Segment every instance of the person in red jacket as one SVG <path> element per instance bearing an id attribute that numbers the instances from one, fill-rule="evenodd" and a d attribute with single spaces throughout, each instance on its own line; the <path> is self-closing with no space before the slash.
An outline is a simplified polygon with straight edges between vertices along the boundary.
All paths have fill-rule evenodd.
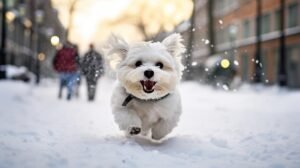
<path id="1" fill-rule="evenodd" d="M 65 43 L 62 48 L 58 50 L 54 58 L 53 62 L 53 66 L 55 70 L 59 73 L 60 81 L 59 94 L 59 98 L 63 97 L 62 96 L 62 91 L 64 87 L 67 87 L 67 100 L 71 99 L 74 93 L 74 90 L 77 84 L 77 81 L 79 77 L 78 68 L 78 55 L 77 51 L 74 47 L 70 42 Z"/>

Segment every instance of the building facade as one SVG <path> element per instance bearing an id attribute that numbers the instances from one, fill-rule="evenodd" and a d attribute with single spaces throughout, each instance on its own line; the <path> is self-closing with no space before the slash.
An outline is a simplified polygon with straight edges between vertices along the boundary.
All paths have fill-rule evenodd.
<path id="1" fill-rule="evenodd" d="M 5 25 L 0 24 L 1 28 L 5 27 L 6 36 L 3 40 L 5 43 L 5 50 L 6 64 L 18 66 L 24 66 L 32 72 L 48 76 L 52 74 L 52 59 L 56 50 L 55 46 L 52 46 L 50 40 L 52 36 L 59 36 L 62 42 L 65 37 L 65 30 L 59 20 L 57 11 L 52 7 L 51 0 L 45 0 L 41 1 L 37 0 L 6 0 L 5 4 L 1 3 L 0 8 L 1 6 L 0 12 L 3 13 L 4 6 L 6 11 L 4 19 L 5 19 Z"/>
<path id="2" fill-rule="evenodd" d="M 256 3 L 259 1 L 247 0 L 241 0 L 237 1 L 229 0 L 220 0 L 215 6 L 214 17 L 216 36 L 216 52 L 221 54 L 227 51 L 234 50 L 233 56 L 239 63 L 238 72 L 243 81 L 251 82 L 254 80 L 255 70 L 255 64 L 260 64 L 262 69 L 261 76 L 261 81 L 266 84 L 276 84 L 278 80 L 278 73 L 280 64 L 279 60 L 280 52 L 280 0 L 261 0 L 260 31 L 261 46 L 259 63 L 255 58 L 256 50 L 257 36 L 256 32 L 257 16 Z M 285 17 L 284 29 L 286 49 L 286 60 L 287 82 L 290 87 L 300 87 L 300 19 L 299 0 L 286 0 L 284 5 L 285 11 L 284 15 Z M 220 22 L 224 23 L 221 26 Z"/>
<path id="3" fill-rule="evenodd" d="M 208 0 L 195 0 L 195 26 L 181 32 L 183 33 L 186 41 L 189 41 L 189 35 L 193 30 L 193 45 L 191 59 L 191 64 L 198 65 L 192 67 L 197 68 L 213 56 L 217 56 L 228 59 L 236 63 L 237 73 L 244 82 L 254 82 L 257 63 L 261 69 L 260 73 L 261 77 L 261 82 L 267 85 L 277 84 L 279 76 L 278 72 L 281 65 L 280 56 L 280 41 L 281 33 L 280 29 L 281 19 L 280 0 Z M 285 0 L 284 5 L 284 20 L 285 54 L 287 78 L 287 83 L 290 88 L 300 88 L 300 0 Z M 260 34 L 258 35 L 256 25 L 258 21 L 257 2 L 260 2 L 261 10 L 259 17 L 260 22 L 259 26 Z M 258 38 L 260 41 L 260 52 L 258 61 L 256 55 Z"/>

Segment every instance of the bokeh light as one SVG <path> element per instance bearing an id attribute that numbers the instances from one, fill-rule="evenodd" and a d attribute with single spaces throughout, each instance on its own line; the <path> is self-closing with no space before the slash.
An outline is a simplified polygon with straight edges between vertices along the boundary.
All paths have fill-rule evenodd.
<path id="1" fill-rule="evenodd" d="M 227 59 L 223 59 L 221 62 L 221 67 L 225 69 L 229 68 L 230 64 L 230 61 Z"/>
<path id="2" fill-rule="evenodd" d="M 52 45 L 55 46 L 59 45 L 60 41 L 59 37 L 57 36 L 52 36 L 50 40 Z"/>

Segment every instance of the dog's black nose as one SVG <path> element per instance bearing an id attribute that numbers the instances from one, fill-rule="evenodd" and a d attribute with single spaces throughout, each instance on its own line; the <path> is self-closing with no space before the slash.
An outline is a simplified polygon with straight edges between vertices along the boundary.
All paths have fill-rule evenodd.
<path id="1" fill-rule="evenodd" d="M 149 79 L 154 76 L 154 72 L 151 70 L 148 70 L 144 71 L 144 76 L 148 78 Z"/>

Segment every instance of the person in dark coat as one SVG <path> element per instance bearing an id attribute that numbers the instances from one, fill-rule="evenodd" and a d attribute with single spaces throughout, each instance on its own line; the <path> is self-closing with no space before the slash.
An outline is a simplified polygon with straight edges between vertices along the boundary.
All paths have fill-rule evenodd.
<path id="1" fill-rule="evenodd" d="M 81 68 L 82 72 L 86 79 L 87 85 L 88 95 L 88 99 L 89 101 L 93 101 L 95 98 L 97 83 L 98 79 L 102 76 L 103 72 L 103 62 L 102 55 L 96 51 L 95 52 L 94 45 L 90 43 L 89 50 L 84 56 L 81 62 Z"/>
<path id="2" fill-rule="evenodd" d="M 60 82 L 59 89 L 59 98 L 63 97 L 62 96 L 62 91 L 64 87 L 67 87 L 67 100 L 71 99 L 74 93 L 74 90 L 76 86 L 78 77 L 78 57 L 77 59 L 78 54 L 76 50 L 70 42 L 65 43 L 62 48 L 58 50 L 54 58 L 53 62 L 53 66 L 55 70 L 59 73 Z"/>

